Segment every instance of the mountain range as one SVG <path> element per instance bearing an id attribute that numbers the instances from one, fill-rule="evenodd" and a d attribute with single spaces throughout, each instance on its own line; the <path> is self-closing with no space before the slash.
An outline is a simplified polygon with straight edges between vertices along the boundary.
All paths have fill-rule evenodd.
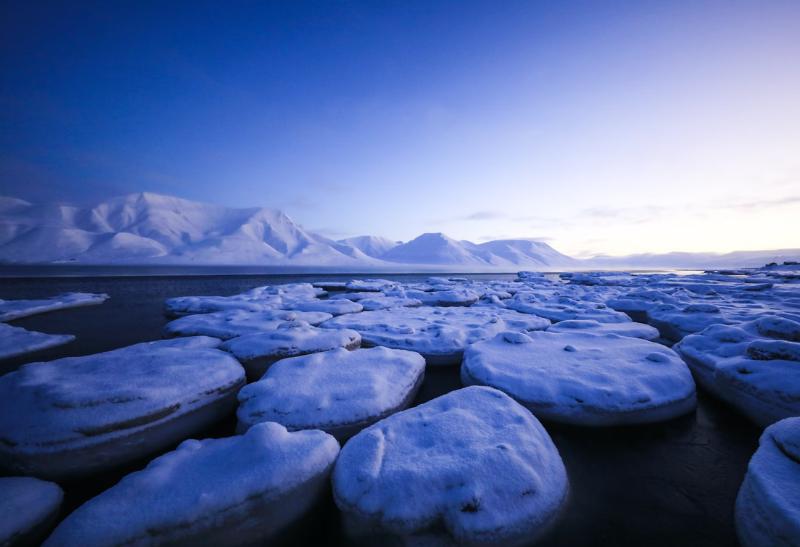
<path id="1" fill-rule="evenodd" d="M 139 193 L 114 198 L 87 208 L 61 204 L 35 204 L 11 197 L 0 197 L 0 263 L 15 264 L 75 263 L 80 264 L 129 264 L 301 266 L 356 271 L 514 271 L 522 269 L 549 270 L 586 269 L 755 267 L 771 261 L 798 260 L 800 249 L 772 251 L 743 251 L 727 254 L 693 253 L 654 254 L 576 259 L 559 252 L 544 242 L 526 239 L 498 240 L 478 244 L 463 240 L 455 240 L 441 233 L 425 233 L 405 243 L 374 236 L 361 236 L 337 241 L 305 229 L 280 211 L 266 208 L 230 208 L 151 193 Z"/>

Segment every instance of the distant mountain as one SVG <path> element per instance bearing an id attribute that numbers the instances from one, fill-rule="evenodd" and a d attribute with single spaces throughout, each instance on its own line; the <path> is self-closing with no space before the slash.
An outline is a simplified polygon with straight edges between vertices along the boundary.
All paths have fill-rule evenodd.
<path id="1" fill-rule="evenodd" d="M 376 258 L 379 258 L 386 254 L 387 252 L 401 244 L 401 242 L 396 242 L 389 239 L 378 236 L 358 236 L 339 240 L 338 243 L 356 248 L 368 256 Z"/>
<path id="2" fill-rule="evenodd" d="M 601 257 L 579 260 L 560 253 L 545 243 L 526 239 L 489 241 L 481 244 L 455 240 L 441 233 L 427 233 L 403 244 L 375 236 L 362 236 L 335 241 L 305 229 L 280 211 L 262 208 L 231 208 L 149 193 L 138 193 L 114 198 L 88 208 L 62 204 L 35 204 L 14 198 L 0 197 L 0 263 L 40 264 L 45 263 L 298 266 L 346 271 L 492 271 L 592 269 L 735 268 L 800 259 L 800 250 L 746 251 L 726 254 L 692 253 L 647 254 L 624 257 Z"/>
<path id="3" fill-rule="evenodd" d="M 463 243 L 452 239 L 441 233 L 425 233 L 406 243 L 397 246 L 380 257 L 384 260 L 401 263 L 442 265 L 453 264 L 485 266 L 486 262 L 468 250 Z"/>
<path id="4" fill-rule="evenodd" d="M 676 252 L 660 254 L 639 254 L 615 257 L 609 256 L 597 256 L 583 261 L 597 268 L 628 269 L 670 269 L 674 268 L 693 269 L 724 268 L 738 268 L 759 267 L 771 262 L 797 261 L 800 257 L 800 249 L 782 249 L 776 250 L 737 251 L 728 253 Z"/>
<path id="5" fill-rule="evenodd" d="M 305 230 L 280 211 L 260 208 L 234 209 L 149 193 L 140 193 L 114 198 L 90 208 L 81 208 L 65 205 L 36 205 L 18 200 L 4 198 L 0 203 L 0 261 L 8 263 L 35 263 L 68 262 L 103 264 L 120 263 L 215 264 L 282 264 L 351 266 L 376 265 L 376 261 L 356 248 L 342 244 Z"/>
<path id="6" fill-rule="evenodd" d="M 481 269 L 490 268 L 497 269 L 501 268 L 528 267 L 534 268 L 549 267 L 575 267 L 579 265 L 578 261 L 560 253 L 545 243 L 529 240 L 501 240 L 491 241 L 481 244 L 475 244 L 468 241 L 457 241 L 441 233 L 426 233 L 407 243 L 395 247 L 380 257 L 384 260 L 401 263 L 446 265 L 451 264 L 473 265 Z"/>

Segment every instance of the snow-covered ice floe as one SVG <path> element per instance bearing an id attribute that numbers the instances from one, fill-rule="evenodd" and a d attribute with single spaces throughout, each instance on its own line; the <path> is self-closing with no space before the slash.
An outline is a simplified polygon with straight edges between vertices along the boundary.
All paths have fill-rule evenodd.
<path id="1" fill-rule="evenodd" d="M 346 289 L 352 291 L 369 291 L 378 292 L 395 287 L 399 284 L 393 281 L 382 279 L 353 279 L 345 284 Z"/>
<path id="2" fill-rule="evenodd" d="M 210 336 L 225 340 L 243 335 L 270 331 L 275 329 L 281 324 L 288 321 L 302 321 L 315 326 L 331 318 L 331 314 L 322 312 L 312 311 L 306 312 L 298 311 L 275 310 L 255 312 L 240 310 L 231 311 L 188 315 L 167 323 L 164 328 L 164 332 L 170 336 Z"/>
<path id="3" fill-rule="evenodd" d="M 556 323 L 547 329 L 547 332 L 560 332 L 564 333 L 575 332 L 580 332 L 596 334 L 616 334 L 622 336 L 627 336 L 651 341 L 659 338 L 659 331 L 654 327 L 644 324 L 636 322 L 602 323 L 595 320 L 585 319 L 583 320 L 567 320 Z"/>
<path id="4" fill-rule="evenodd" d="M 333 437 L 321 431 L 304 431 L 291 433 L 277 423 L 264 423 L 252 428 L 244 435 L 229 438 L 185 441 L 175 450 L 153 460 L 145 469 L 129 474 L 114 486 L 79 507 L 60 524 L 46 542 L 45 546 L 108 545 L 257 545 L 266 542 L 306 513 L 327 489 L 330 472 L 339 452 L 339 445 Z"/>
<path id="5" fill-rule="evenodd" d="M 755 320 L 737 325 L 712 325 L 699 333 L 685 337 L 675 348 L 689 365 L 700 384 L 733 405 L 757 424 L 764 426 L 787 417 L 800 415 L 800 323 L 777 316 L 764 316 Z"/>
<path id="6" fill-rule="evenodd" d="M 608 334 L 534 332 L 530 333 L 505 332 L 492 339 L 474 344 L 465 351 L 461 372 L 462 382 L 466 385 L 488 385 L 507 393 L 528 408 L 539 418 L 572 424 L 596 426 L 647 423 L 669 419 L 692 411 L 696 405 L 695 386 L 688 368 L 674 351 L 658 344 L 640 339 Z"/>
<path id="7" fill-rule="evenodd" d="M 446 290 L 437 290 L 431 291 L 411 290 L 405 291 L 405 296 L 421 301 L 424 305 L 445 307 L 450 306 L 468 306 L 478 301 L 481 295 L 471 289 L 465 288 L 453 288 Z"/>
<path id="8" fill-rule="evenodd" d="M 532 331 L 545 329 L 550 325 L 549 321 L 537 316 L 493 307 L 424 307 L 396 308 L 340 316 L 319 325 L 325 328 L 350 328 L 362 335 L 362 344 L 414 351 L 423 355 L 429 365 L 450 365 L 460 363 L 465 348 L 470 344 L 506 330 Z"/>
<path id="9" fill-rule="evenodd" d="M 39 544 L 47 535 L 56 523 L 64 493 L 57 484 L 30 477 L 0 477 L 0 546 L 18 546 Z"/>
<path id="10" fill-rule="evenodd" d="M 356 313 L 362 311 L 363 307 L 360 303 L 351 301 L 346 299 L 328 299 L 326 300 L 314 299 L 308 300 L 284 301 L 281 307 L 287 310 L 294 310 L 306 312 L 324 312 L 336 316 L 344 314 Z"/>
<path id="11" fill-rule="evenodd" d="M 239 363 L 228 354 L 215 348 L 220 343 L 218 339 L 199 337 L 143 343 L 99 354 L 28 364 L 13 372 L 0 376 L 0 466 L 12 472 L 44 478 L 61 479 L 92 474 L 147 456 L 184 439 L 233 411 L 236 405 L 236 393 L 244 383 L 244 371 Z"/>
<path id="12" fill-rule="evenodd" d="M 110 297 L 106 294 L 80 293 L 66 293 L 46 299 L 28 300 L 4 300 L 0 299 L 0 321 L 8 321 L 28 316 L 57 310 L 101 304 Z"/>
<path id="13" fill-rule="evenodd" d="M 186 315 L 234 310 L 257 311 L 263 311 L 283 308 L 286 302 L 294 302 L 310 300 L 314 300 L 319 296 L 324 295 L 326 291 L 306 283 L 292 283 L 286 284 L 257 287 L 243 293 L 229 296 L 185 296 L 166 299 L 164 307 L 165 314 L 169 317 L 180 317 Z"/>
<path id="14" fill-rule="evenodd" d="M 565 296 L 554 298 L 545 297 L 535 292 L 517 292 L 514 297 L 504 302 L 505 306 L 509 309 L 528 314 L 533 314 L 547 319 L 553 322 L 578 319 L 585 320 L 595 320 L 601 322 L 628 322 L 632 319 L 623 313 L 608 308 L 604 303 L 588 302 Z"/>
<path id="15" fill-rule="evenodd" d="M 277 325 L 274 330 L 241 336 L 228 340 L 219 347 L 233 355 L 244 365 L 249 381 L 259 380 L 270 366 L 281 359 L 340 348 L 350 350 L 357 349 L 361 343 L 361 336 L 355 331 L 348 329 L 324 329 L 312 326 L 303 321 L 287 321 Z"/>
<path id="16" fill-rule="evenodd" d="M 282 360 L 271 366 L 262 379 L 243 388 L 239 394 L 240 405 L 238 411 L 239 429 L 243 430 L 258 422 L 273 421 L 285 425 L 289 430 L 322 429 L 342 441 L 378 420 L 410 406 L 424 378 L 425 362 L 422 356 L 414 352 L 377 347 L 352 351 L 340 349 Z"/>
<path id="17" fill-rule="evenodd" d="M 738 538 L 744 547 L 783 546 L 787 547 L 800 545 L 800 416 L 785 419 L 770 426 L 762 434 L 758 448 L 749 463 L 746 475 L 736 500 L 735 521 Z"/>
<path id="18" fill-rule="evenodd" d="M 414 408 L 395 414 L 367 428 L 349 440 L 342 450 L 333 473 L 334 498 L 344 513 L 347 531 L 353 536 L 370 537 L 374 545 L 385 544 L 388 536 L 410 544 L 513 545 L 530 543 L 542 534 L 555 519 L 567 497 L 568 480 L 561 457 L 544 428 L 529 411 L 501 392 L 487 387 L 470 387 L 452 392 Z"/>
<path id="19" fill-rule="evenodd" d="M 0 323 L 0 359 L 4 359 L 26 354 L 41 350 L 66 344 L 73 341 L 76 338 L 72 335 L 56 335 L 27 330 L 23 328 Z"/>

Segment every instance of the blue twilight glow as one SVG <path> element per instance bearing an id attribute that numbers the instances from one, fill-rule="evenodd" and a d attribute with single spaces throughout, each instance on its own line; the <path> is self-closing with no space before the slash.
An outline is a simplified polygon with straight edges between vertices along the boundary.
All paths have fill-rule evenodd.
<path id="1" fill-rule="evenodd" d="M 283 209 L 301 223 L 335 238 L 367 233 L 405 240 L 425 231 L 443 231 L 458 239 L 537 237 L 570 254 L 752 249 L 800 247 L 800 2 L 744 1 L 706 2 L 453 2 L 436 0 L 416 2 L 371 1 L 359 2 L 4 2 L 0 8 L 0 193 L 32 200 L 85 201 L 144 190 L 235 206 L 268 206 Z"/>

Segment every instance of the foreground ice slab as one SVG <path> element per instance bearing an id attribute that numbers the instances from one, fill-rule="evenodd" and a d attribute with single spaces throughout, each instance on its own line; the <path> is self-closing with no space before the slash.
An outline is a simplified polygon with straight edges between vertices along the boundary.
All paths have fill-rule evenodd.
<path id="1" fill-rule="evenodd" d="M 276 423 L 265 423 L 251 428 L 245 435 L 219 439 L 185 441 L 177 449 L 154 460 L 143 470 L 127 475 L 118 484 L 82 505 L 58 526 L 45 545 L 50 546 L 102 545 L 261 545 L 301 516 L 314 505 L 326 488 L 330 472 L 340 448 L 334 438 L 320 431 L 289 432 Z"/>
<path id="2" fill-rule="evenodd" d="M 241 336 L 224 342 L 220 348 L 233 354 L 244 365 L 249 381 L 259 380 L 270 366 L 281 359 L 341 348 L 352 350 L 360 347 L 361 337 L 357 332 L 349 329 L 334 330 L 314 327 L 302 321 L 288 321 L 280 324 L 272 331 Z"/>
<path id="3" fill-rule="evenodd" d="M 282 360 L 272 365 L 261 380 L 243 388 L 239 394 L 240 405 L 237 413 L 240 429 L 245 429 L 256 423 L 270 421 L 281 423 L 291 430 L 310 429 L 322 429 L 342 441 L 375 422 L 409 406 L 423 381 L 425 362 L 422 356 L 414 352 L 377 347 L 352 351 L 340 349 Z"/>
<path id="4" fill-rule="evenodd" d="M 695 386 L 688 368 L 674 351 L 653 342 L 610 334 L 562 333 L 540 332 L 524 334 L 515 332 L 508 332 L 469 347 L 465 353 L 461 371 L 462 382 L 466 385 L 489 385 L 507 393 L 531 410 L 538 418 L 580 425 L 600 426 L 654 422 L 669 419 L 692 411 L 696 404 Z"/>
<path id="5" fill-rule="evenodd" d="M 470 344 L 490 337 L 505 330 L 531 331 L 547 328 L 551 323 L 547 320 L 533 315 L 488 307 L 449 307 L 445 308 L 424 306 L 412 308 L 395 308 L 341 316 L 325 322 L 321 326 L 325 328 L 350 328 L 362 334 L 362 344 L 414 351 L 423 355 L 429 365 L 448 365 L 460 363 L 465 348 Z"/>
<path id="6" fill-rule="evenodd" d="M 622 336 L 627 336 L 651 341 L 659 338 L 659 331 L 655 328 L 641 323 L 633 322 L 607 323 L 602 323 L 595 320 L 567 320 L 554 324 L 546 330 L 549 332 L 559 332 L 563 333 L 576 332 L 582 332 L 596 334 L 616 334 Z"/>
<path id="7" fill-rule="evenodd" d="M 23 328 L 0 323 L 0 359 L 5 359 L 41 350 L 66 344 L 73 341 L 76 338 L 72 335 L 55 335 L 43 333 L 35 331 L 30 331 Z"/>
<path id="8" fill-rule="evenodd" d="M 21 545 L 36 545 L 48 534 L 56 522 L 63 497 L 63 492 L 57 484 L 29 477 L 0 477 L 0 546 Z"/>
<path id="9" fill-rule="evenodd" d="M 736 528 L 738 537 L 743 547 L 782 546 L 800 546 L 800 416 L 783 420 L 770 426 L 762 434 L 759 447 L 749 463 L 747 472 L 736 501 Z"/>
<path id="10" fill-rule="evenodd" d="M 334 469 L 333 480 L 335 502 L 345 514 L 350 533 L 354 535 L 398 536 L 409 543 L 437 545 L 454 542 L 465 545 L 511 545 L 533 542 L 552 522 L 567 497 L 568 483 L 563 463 L 547 432 L 530 412 L 501 392 L 487 387 L 471 387 L 455 391 L 424 404 L 386 418 L 353 437 L 344 447 Z M 372 543 L 377 545 L 387 538 L 376 537 Z"/>
<path id="11" fill-rule="evenodd" d="M 800 323 L 777 316 L 766 316 L 736 326 L 712 325 L 699 333 L 685 337 L 676 347 L 691 368 L 699 383 L 734 406 L 758 424 L 764 426 L 787 417 L 800 415 Z"/>
<path id="12" fill-rule="evenodd" d="M 110 297 L 105 294 L 81 293 L 66 293 L 48 299 L 30 300 L 0 300 L 0 321 L 8 321 L 32 315 L 63 309 L 101 304 Z"/>
<path id="13" fill-rule="evenodd" d="M 9 471 L 45 478 L 59 479 L 90 474 L 141 458 L 186 438 L 232 411 L 236 404 L 236 393 L 244 382 L 244 370 L 232 356 L 215 348 L 219 340 L 200 337 L 144 343 L 98 354 L 25 365 L 16 371 L 0 377 L 0 465 Z"/>
<path id="14" fill-rule="evenodd" d="M 333 316 L 323 312 L 311 312 L 276 310 L 253 312 L 242 310 L 232 310 L 232 311 L 209 313 L 185 316 L 167 323 L 164 328 L 166 334 L 172 336 L 211 336 L 225 340 L 244 335 L 272 331 L 285 321 L 303 321 L 312 325 L 317 325 Z"/>

